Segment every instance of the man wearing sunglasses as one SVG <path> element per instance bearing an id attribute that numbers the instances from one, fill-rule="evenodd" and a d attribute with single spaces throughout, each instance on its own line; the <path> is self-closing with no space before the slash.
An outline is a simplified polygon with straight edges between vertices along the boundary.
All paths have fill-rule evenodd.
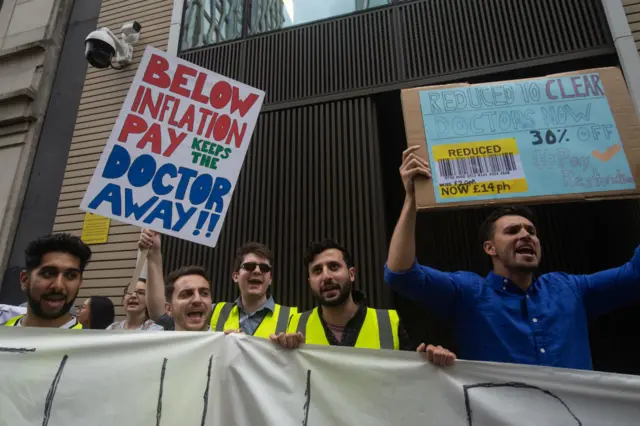
<path id="1" fill-rule="evenodd" d="M 270 293 L 270 288 L 272 281 L 272 253 L 265 245 L 250 241 L 237 249 L 234 261 L 233 281 L 238 285 L 240 296 L 232 303 L 221 302 L 216 304 L 211 320 L 211 328 L 216 331 L 239 332 L 263 338 L 268 338 L 272 335 L 286 332 L 289 319 L 297 312 L 297 308 L 284 306 L 275 303 Z"/>

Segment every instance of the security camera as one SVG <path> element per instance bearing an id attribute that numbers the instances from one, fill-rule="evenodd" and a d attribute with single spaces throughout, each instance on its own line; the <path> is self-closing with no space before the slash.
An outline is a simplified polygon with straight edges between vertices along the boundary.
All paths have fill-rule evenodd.
<path id="1" fill-rule="evenodd" d="M 138 42 L 140 35 L 141 25 L 136 21 L 123 24 L 121 38 L 120 40 L 106 27 L 101 28 L 90 33 L 85 40 L 85 56 L 87 60 L 93 67 L 103 69 L 110 66 L 115 69 L 121 69 L 132 62 L 133 49 L 132 45 Z"/>

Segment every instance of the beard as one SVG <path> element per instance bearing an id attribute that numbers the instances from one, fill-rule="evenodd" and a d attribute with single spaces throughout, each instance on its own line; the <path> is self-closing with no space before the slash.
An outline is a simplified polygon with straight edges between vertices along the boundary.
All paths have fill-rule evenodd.
<path id="1" fill-rule="evenodd" d="M 29 288 L 26 292 L 27 297 L 29 306 L 36 317 L 49 320 L 57 319 L 65 315 L 69 312 L 75 301 L 77 297 L 77 292 L 71 300 L 67 302 L 62 306 L 58 312 L 53 313 L 49 313 L 45 312 L 42 308 L 42 298 L 49 296 L 53 294 L 61 294 L 59 293 L 48 293 L 41 296 L 40 300 L 36 301 L 32 296 Z"/>
<path id="2" fill-rule="evenodd" d="M 322 293 L 323 292 L 319 292 L 312 291 L 312 294 L 315 300 L 322 306 L 331 307 L 335 307 L 343 305 L 347 300 L 351 293 L 352 287 L 352 282 L 348 280 L 344 285 L 340 285 L 340 294 L 334 299 L 330 300 L 326 300 Z"/>

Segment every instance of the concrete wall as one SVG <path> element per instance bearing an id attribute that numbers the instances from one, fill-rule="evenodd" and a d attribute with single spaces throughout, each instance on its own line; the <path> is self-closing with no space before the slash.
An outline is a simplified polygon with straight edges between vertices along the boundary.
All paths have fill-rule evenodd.
<path id="1" fill-rule="evenodd" d="M 36 151 L 67 24 L 74 0 L 4 0 L 0 13 L 0 274 L 4 274 L 9 252 L 15 237 L 16 229 L 33 160 Z"/>

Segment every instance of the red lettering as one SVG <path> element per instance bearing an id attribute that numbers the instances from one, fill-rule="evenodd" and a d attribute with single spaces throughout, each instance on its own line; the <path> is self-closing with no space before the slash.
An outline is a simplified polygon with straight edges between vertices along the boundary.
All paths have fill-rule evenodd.
<path id="1" fill-rule="evenodd" d="M 182 129 L 186 126 L 189 132 L 193 132 L 194 123 L 195 105 L 190 104 L 179 122 L 177 127 Z"/>
<path id="2" fill-rule="evenodd" d="M 164 120 L 166 113 L 169 109 L 169 108 L 179 106 L 180 102 L 179 99 L 176 98 L 170 95 L 165 95 L 164 97 L 164 101 L 161 113 L 159 119 L 159 121 L 164 121 Z"/>
<path id="3" fill-rule="evenodd" d="M 159 93 L 158 98 L 154 104 L 153 93 L 151 89 L 147 89 L 145 93 L 140 107 L 139 113 L 144 114 L 147 110 L 149 113 L 156 120 L 158 116 L 163 102 L 164 97 L 164 93 Z"/>
<path id="4" fill-rule="evenodd" d="M 209 123 L 209 125 L 206 132 L 206 135 L 202 136 L 207 139 L 211 139 L 213 131 L 214 126 L 217 121 L 219 114 L 220 113 L 214 112 L 212 117 Z"/>
<path id="5" fill-rule="evenodd" d="M 224 140 L 228 133 L 231 125 L 231 119 L 228 115 L 224 114 L 218 118 L 214 127 L 213 136 L 214 140 L 219 141 Z"/>
<path id="6" fill-rule="evenodd" d="M 178 127 L 178 123 L 175 120 L 176 115 L 178 111 L 180 102 L 179 103 L 179 99 L 175 99 L 170 116 L 167 123 L 173 126 Z"/>
<path id="7" fill-rule="evenodd" d="M 582 87 L 579 81 L 583 77 L 579 76 L 574 76 L 576 77 L 571 77 L 571 80 L 574 92 L 576 97 L 586 97 L 587 95 L 583 93 L 580 92 L 580 88 Z"/>
<path id="8" fill-rule="evenodd" d="M 204 127 L 207 121 L 207 120 L 213 113 L 212 111 L 204 108 L 199 108 L 199 112 L 201 116 L 201 118 L 198 129 L 197 133 L 200 137 L 201 136 L 203 135 Z"/>
<path id="9" fill-rule="evenodd" d="M 239 90 L 236 86 L 233 89 L 233 96 L 231 104 L 231 111 L 232 115 L 236 110 L 239 110 L 241 117 L 244 117 L 247 112 L 251 109 L 257 100 L 259 98 L 257 94 L 253 93 L 250 94 L 243 100 L 239 98 Z"/>
<path id="10" fill-rule="evenodd" d="M 130 134 L 139 134 L 143 133 L 148 129 L 148 125 L 144 119 L 136 115 L 132 114 L 128 114 L 123 125 L 120 133 L 117 140 L 125 144 Z"/>
<path id="11" fill-rule="evenodd" d="M 169 64 L 166 59 L 156 54 L 152 54 L 143 77 L 143 81 L 154 86 L 165 89 L 169 87 L 171 83 L 171 79 L 167 72 L 169 69 Z"/>
<path id="12" fill-rule="evenodd" d="M 206 82 L 207 76 L 205 73 L 199 73 L 196 79 L 195 85 L 191 95 L 191 99 L 197 102 L 208 104 L 210 100 L 202 93 L 202 89 L 203 89 Z"/>
<path id="13" fill-rule="evenodd" d="M 153 123 L 148 130 L 140 140 L 137 145 L 137 148 L 141 149 L 145 148 L 147 144 L 151 143 L 151 151 L 157 154 L 161 154 L 162 149 L 161 138 L 161 129 L 159 123 Z"/>
<path id="14" fill-rule="evenodd" d="M 172 128 L 168 128 L 169 137 L 170 141 L 170 145 L 163 154 L 163 156 L 170 157 L 173 153 L 184 140 L 188 134 L 183 132 L 178 133 Z"/>
<path id="15" fill-rule="evenodd" d="M 591 81 L 595 89 L 595 93 L 599 96 L 605 96 L 604 90 L 603 89 L 600 84 L 600 80 L 599 75 L 595 74 L 591 76 Z"/>
<path id="16" fill-rule="evenodd" d="M 563 85 L 562 80 L 558 79 L 557 82 L 558 85 L 560 89 L 561 95 L 563 99 L 570 98 L 575 98 L 575 95 L 574 95 L 570 93 L 566 93 Z"/>
<path id="17" fill-rule="evenodd" d="M 235 144 L 237 148 L 241 147 L 247 125 L 247 124 L 243 122 L 241 130 L 238 127 L 238 121 L 234 120 L 231 127 L 229 134 L 226 140 L 226 144 L 229 145 L 232 139 L 235 139 Z"/>
<path id="18" fill-rule="evenodd" d="M 586 96 L 596 96 L 595 88 L 593 87 L 589 78 L 585 75 L 583 80 L 585 87 Z"/>
<path id="19" fill-rule="evenodd" d="M 140 103 L 143 95 L 145 91 L 145 87 L 143 86 L 139 86 L 137 90 L 131 110 L 133 112 L 137 112 Z"/>
<path id="20" fill-rule="evenodd" d="M 557 96 L 553 95 L 551 91 L 551 86 L 555 80 L 548 80 L 546 84 L 546 94 L 548 99 L 555 100 L 557 99 Z"/>
<path id="21" fill-rule="evenodd" d="M 189 83 L 189 82 L 186 76 L 193 77 L 197 76 L 197 70 L 188 67 L 181 64 L 176 67 L 176 69 L 173 80 L 171 84 L 170 90 L 174 93 L 182 96 L 189 97 L 191 93 L 188 88 L 183 87 Z"/>
<path id="22" fill-rule="evenodd" d="M 224 81 L 219 81 L 212 86 L 211 92 L 209 101 L 212 107 L 216 109 L 222 109 L 228 104 L 231 99 L 232 93 L 232 88 L 230 84 Z"/>

